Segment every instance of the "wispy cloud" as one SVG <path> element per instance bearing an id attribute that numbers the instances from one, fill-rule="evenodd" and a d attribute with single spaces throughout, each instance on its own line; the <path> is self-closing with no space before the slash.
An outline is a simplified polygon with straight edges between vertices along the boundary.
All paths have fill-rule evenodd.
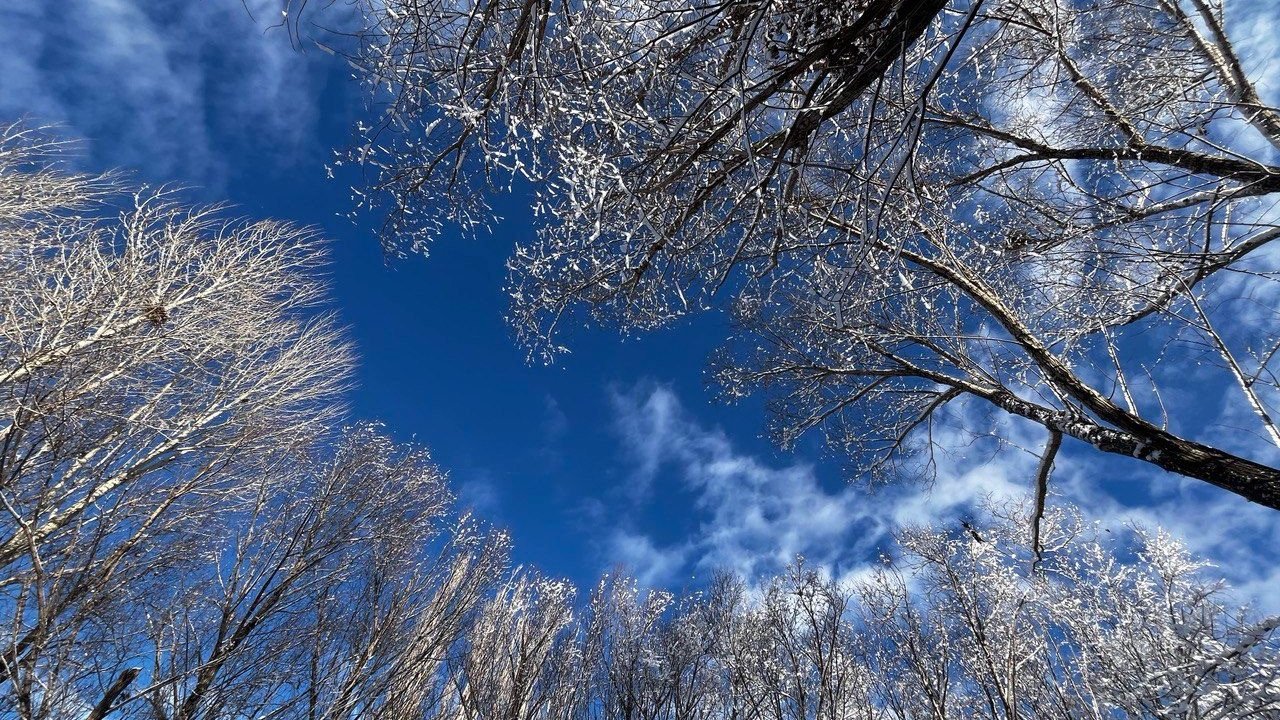
<path id="1" fill-rule="evenodd" d="M 629 502 L 640 505 L 665 501 L 649 492 L 660 475 L 670 473 L 695 500 L 692 508 L 679 507 L 698 516 L 695 534 L 670 546 L 659 546 L 641 528 L 626 524 L 609 528 L 609 548 L 631 548 L 625 559 L 637 575 L 660 583 L 671 582 L 685 574 L 704 574 L 716 570 L 727 570 L 752 579 L 776 572 L 799 555 L 836 573 L 853 572 L 889 542 L 892 531 L 904 525 L 940 521 L 957 523 L 984 497 L 1005 497 L 1021 491 L 1009 475 L 1030 462 L 1011 458 L 997 462 L 960 455 L 947 459 L 948 467 L 927 497 L 916 488 L 882 488 L 875 492 L 822 477 L 813 465 L 801 462 L 779 465 L 743 452 L 719 429 L 704 427 L 691 417 L 673 391 L 666 386 L 644 384 L 613 396 L 613 406 L 625 456 L 632 462 L 631 482 L 646 492 L 628 494 Z M 620 512 L 605 514 L 613 518 L 630 516 Z"/>
<path id="2" fill-rule="evenodd" d="M 613 406 L 624 456 L 631 462 L 634 482 L 647 489 L 672 478 L 694 498 L 695 533 L 666 545 L 656 542 L 654 529 L 643 527 L 635 508 L 663 507 L 655 492 L 616 501 L 634 505 L 597 513 L 609 563 L 622 561 L 643 581 L 657 585 L 679 584 L 689 577 L 722 568 L 754 580 L 773 573 L 799 555 L 837 576 L 858 576 L 890 545 L 893 532 L 909 525 L 956 526 L 985 500 L 1022 499 L 1029 495 L 1040 441 L 1040 429 L 1020 421 L 991 420 L 990 430 L 1010 441 L 998 452 L 944 427 L 934 439 L 959 450 L 937 454 L 938 480 L 929 490 L 917 486 L 887 487 L 871 493 L 864 486 L 839 484 L 804 462 L 777 464 L 741 451 L 723 431 L 697 422 L 669 387 L 645 383 L 613 395 Z M 1194 551 L 1213 562 L 1245 599 L 1280 608 L 1280 599 L 1270 597 L 1280 576 L 1280 524 L 1274 513 L 1199 482 L 1183 480 L 1125 459 L 1111 460 L 1069 441 L 1058 460 L 1051 501 L 1078 504 L 1089 519 L 1120 534 L 1132 523 L 1162 527 L 1184 538 Z M 972 416 L 964 418 L 970 427 L 981 421 Z"/>
<path id="3" fill-rule="evenodd" d="M 279 3 L 272 0 L 176 3 L 153 0 L 15 0 L 0 6 L 0 117 L 60 124 L 68 135 L 84 139 L 83 161 L 96 167 L 122 166 L 136 168 L 150 178 L 216 187 L 226 181 L 223 156 L 229 149 L 287 158 L 314 138 L 320 87 L 312 57 L 320 54 L 295 52 L 285 31 L 266 28 L 280 19 Z"/>
<path id="4" fill-rule="evenodd" d="M 644 586 L 655 587 L 676 584 L 681 575 L 687 570 L 690 547 L 683 544 L 659 548 L 648 535 L 623 528 L 615 528 L 608 536 L 604 548 L 610 564 L 622 566 Z"/>
<path id="5" fill-rule="evenodd" d="M 501 495 L 490 473 L 483 469 L 477 469 L 464 474 L 460 479 L 454 475 L 454 482 L 459 503 L 464 507 L 477 512 L 488 520 L 495 520 L 500 518 L 502 513 Z"/>

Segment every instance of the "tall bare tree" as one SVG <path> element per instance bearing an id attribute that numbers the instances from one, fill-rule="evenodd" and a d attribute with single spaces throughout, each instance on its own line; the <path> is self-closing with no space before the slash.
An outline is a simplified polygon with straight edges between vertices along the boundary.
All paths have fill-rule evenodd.
<path id="1" fill-rule="evenodd" d="M 538 148 L 562 162 L 577 151 L 547 133 L 554 127 L 578 134 L 577 121 L 589 122 L 602 141 L 628 146 L 636 173 L 675 180 L 692 165 L 729 151 L 742 163 L 752 162 L 734 147 L 743 122 L 771 115 L 783 125 L 766 129 L 757 139 L 765 146 L 801 147 L 815 124 L 842 111 L 878 83 L 904 51 L 923 41 L 932 20 L 944 12 L 945 0 L 906 2 L 891 0 L 676 3 L 582 2 L 578 0 L 479 0 L 467 3 L 402 1 L 379 3 L 353 0 L 366 21 L 358 48 L 344 47 L 389 111 L 369 132 L 355 159 L 378 169 L 374 183 L 380 192 L 363 195 L 364 201 L 390 210 L 385 234 L 390 247 L 421 247 L 441 229 L 441 216 L 417 205 L 445 199 L 446 218 L 466 226 L 486 223 L 489 209 L 479 188 L 499 170 L 541 176 L 541 154 L 511 151 Z M 808 93 L 800 112 L 784 118 L 772 109 L 792 104 L 796 92 Z M 688 114 L 677 129 L 671 118 L 651 114 L 667 102 L 667 112 Z M 294 23 L 306 17 L 306 0 L 290 2 Z M 615 121 L 627 123 L 626 136 L 612 134 Z"/>
<path id="2" fill-rule="evenodd" d="M 461 641 L 464 649 L 452 662 L 448 672 L 451 701 L 443 706 L 440 716 L 471 720 L 521 720 L 528 718 L 568 719 L 581 716 L 588 696 L 585 658 L 577 641 L 574 607 L 575 588 L 567 581 L 547 579 L 527 571 L 517 573 L 486 601 Z"/>
<path id="3" fill-rule="evenodd" d="M 52 691 L 54 674 L 70 679 L 87 672 L 83 642 L 107 642 L 113 611 L 150 586 L 158 573 L 183 561 L 201 524 L 237 499 L 245 473 L 262 467 L 268 451 L 284 456 L 311 443 L 340 410 L 337 394 L 345 382 L 350 353 L 328 317 L 301 312 L 321 298 L 320 245 L 310 232 L 281 223 L 222 221 L 214 209 L 184 209 L 164 193 L 126 196 L 112 177 L 69 175 L 55 163 L 58 146 L 33 130 L 11 125 L 0 132 L 0 472 L 0 567 L 4 569 L 3 597 L 10 624 L 0 665 L 21 717 L 44 716 L 67 698 Z M 105 694 L 120 694 L 128 684 L 124 675 L 104 681 Z"/>
<path id="4" fill-rule="evenodd" d="M 146 646 L 153 650 L 153 665 L 144 672 L 146 709 L 137 712 L 157 720 L 251 717 L 322 718 L 423 716 L 440 702 L 442 669 L 453 645 L 461 639 L 471 615 L 505 568 L 505 538 L 481 535 L 470 518 L 453 513 L 443 477 L 421 449 L 401 448 L 373 428 L 362 426 L 350 429 L 327 456 L 274 470 L 242 512 L 225 514 L 224 527 L 200 565 L 174 577 L 172 592 L 152 599 Z"/>
<path id="5" fill-rule="evenodd" d="M 12 125 L 0 130 L 0 570 L 0 687 L 0 713 L 26 719 L 133 717 L 170 720 L 258 717 L 338 718 L 423 716 L 441 702 L 446 665 L 477 608 L 506 570 L 506 538 L 454 510 L 443 476 L 420 448 L 399 445 L 369 425 L 335 432 L 352 356 L 332 318 L 315 308 L 324 298 L 322 245 L 312 232 L 282 223 L 227 221 L 218 208 L 190 209 L 165 192 L 131 194 L 115 176 L 71 174 L 57 162 L 61 146 L 38 131 Z"/>
<path id="6" fill-rule="evenodd" d="M 585 320 L 644 330 L 712 306 L 732 308 L 736 331 L 714 365 L 729 398 L 761 388 L 769 393 L 781 442 L 816 429 L 864 470 L 902 472 L 902 458 L 933 449 L 931 426 L 950 404 L 993 409 L 1043 426 L 1047 471 L 1062 437 L 1214 484 L 1268 507 L 1280 507 L 1280 473 L 1245 443 L 1225 442 L 1200 415 L 1169 400 L 1188 378 L 1229 398 L 1229 421 L 1278 446 L 1274 242 L 1276 238 L 1280 112 L 1259 95 L 1257 70 L 1228 34 L 1235 7 L 1205 0 L 1078 0 L 808 3 L 740 1 L 709 3 L 656 1 L 635 3 L 380 3 L 365 5 L 368 22 L 356 60 L 386 111 L 354 154 L 374 179 L 359 197 L 390 209 L 387 241 L 413 248 L 437 228 L 430 208 L 444 198 L 463 225 L 486 217 L 475 183 L 513 173 L 533 180 L 541 234 L 511 259 L 512 322 L 535 355 L 554 356 L 558 327 Z"/>

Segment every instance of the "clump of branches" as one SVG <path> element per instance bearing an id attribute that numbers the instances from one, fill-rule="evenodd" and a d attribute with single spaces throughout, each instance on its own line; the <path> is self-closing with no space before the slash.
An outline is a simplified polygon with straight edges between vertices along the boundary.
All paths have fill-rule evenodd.
<path id="1" fill-rule="evenodd" d="M 0 612 L 0 713 L 22 719 L 136 717 L 175 720 L 240 717 L 407 717 L 431 707 L 439 668 L 470 613 L 505 566 L 505 538 L 454 512 L 443 478 L 422 449 L 398 445 L 372 426 L 336 431 L 351 362 L 351 350 L 331 317 L 314 309 L 324 297 L 322 245 L 313 232 L 283 223 L 225 220 L 218 208 L 189 208 L 169 193 L 129 191 L 114 176 L 69 174 L 56 162 L 61 146 L 36 130 L 11 125 L 0 129 Z"/>
<path id="2" fill-rule="evenodd" d="M 358 197 L 389 209 L 383 240 L 396 248 L 420 247 L 439 229 L 440 207 L 465 226 L 488 217 L 480 185 L 500 185 L 513 175 L 531 180 L 541 229 L 510 261 L 513 327 L 535 358 L 563 353 L 559 329 L 588 321 L 644 331 L 712 306 L 732 310 L 735 328 L 713 367 L 727 398 L 766 391 L 782 444 L 815 430 L 871 477 L 899 477 L 935 448 L 930 429 L 949 407 L 996 410 L 1043 427 L 1049 449 L 1065 438 L 1221 487 L 1267 507 L 1280 508 L 1280 471 L 1260 461 L 1269 445 L 1278 447 L 1274 244 L 1280 188 L 1280 111 L 1259 95 L 1257 71 L 1229 35 L 1232 8 L 1206 0 L 1075 0 L 809 3 L 745 0 L 722 3 L 480 0 L 362 4 L 367 22 L 352 56 L 385 112 L 364 131 L 357 157 L 371 180 Z M 1170 401 L 1187 378 L 1229 399 L 1222 422 L 1248 428 L 1261 444 L 1223 442 L 1199 409 Z"/>

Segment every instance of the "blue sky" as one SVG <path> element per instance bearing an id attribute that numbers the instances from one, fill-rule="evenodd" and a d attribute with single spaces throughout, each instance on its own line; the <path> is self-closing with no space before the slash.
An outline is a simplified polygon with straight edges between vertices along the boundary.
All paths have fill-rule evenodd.
<path id="1" fill-rule="evenodd" d="M 958 523 L 984 495 L 1019 496 L 1028 490 L 1036 458 L 1016 449 L 994 454 L 958 435 L 934 489 L 887 488 L 870 495 L 812 442 L 785 454 L 761 438 L 764 422 L 761 404 L 719 405 L 703 385 L 703 363 L 725 330 L 720 316 L 710 315 L 637 339 L 595 329 L 571 335 L 573 353 L 553 367 L 528 366 L 505 325 L 504 262 L 514 244 L 531 237 L 530 215 L 519 193 L 497 201 L 504 220 L 480 238 L 444 237 L 422 256 L 386 263 L 372 234 L 373 220 L 347 221 L 349 177 L 327 180 L 325 166 L 362 114 L 362 92 L 340 61 L 313 48 L 297 52 L 282 29 L 268 29 L 280 14 L 271 0 L 181 2 L 153 0 L 9 0 L 0 7 L 0 120 L 27 116 L 84 141 L 77 162 L 87 168 L 129 167 L 136 182 L 188 185 L 193 201 L 231 201 L 242 214 L 283 218 L 320 227 L 333 242 L 333 301 L 359 347 L 361 361 L 350 400 L 356 417 L 383 421 L 395 436 L 423 441 L 450 475 L 463 501 L 514 534 L 517 560 L 584 583 L 622 562 L 648 583 L 676 587 L 695 585 L 717 566 L 759 576 L 800 553 L 840 574 L 857 574 L 888 542 L 888 533 L 900 523 Z M 1280 606 L 1280 520 L 1230 495 L 1121 459 L 1100 459 L 1068 442 L 1059 461 L 1055 487 L 1109 528 L 1134 520 L 1165 525 L 1215 562 L 1245 594 Z M 1033 452 L 1043 441 L 1036 429 L 1008 423 L 999 429 Z M 1222 399 L 1201 397 L 1187 410 L 1221 418 Z M 1249 38 L 1265 38 L 1274 10 Z"/>

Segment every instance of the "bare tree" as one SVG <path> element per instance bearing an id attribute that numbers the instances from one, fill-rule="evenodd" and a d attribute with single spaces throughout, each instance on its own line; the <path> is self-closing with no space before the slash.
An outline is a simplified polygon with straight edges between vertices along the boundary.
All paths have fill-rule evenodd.
<path id="1" fill-rule="evenodd" d="M 1280 111 L 1266 104 L 1227 29 L 1226 8 L 1209 0 L 902 3 L 795 3 L 775 2 L 371 4 L 357 62 L 387 111 L 354 154 L 373 174 L 361 200 L 389 205 L 388 242 L 417 247 L 434 228 L 427 206 L 452 196 L 455 220 L 480 223 L 486 212 L 473 186 L 500 171 L 533 179 L 541 234 L 512 258 L 513 323 L 534 354 L 549 357 L 564 350 L 555 339 L 559 326 L 585 320 L 644 330 L 720 303 L 733 309 L 736 330 L 714 367 L 729 398 L 764 387 L 783 443 L 816 429 L 864 470 L 902 472 L 900 460 L 933 449 L 930 427 L 957 400 L 1043 425 L 1053 450 L 1062 436 L 1214 484 L 1269 507 L 1280 507 L 1280 474 L 1166 399 L 1186 377 L 1234 398 L 1230 420 L 1277 445 L 1273 242 L 1280 234 L 1274 203 L 1280 188 Z"/>
<path id="2" fill-rule="evenodd" d="M 443 477 L 420 449 L 400 447 L 368 426 L 351 429 L 327 457 L 274 470 L 242 512 L 224 515 L 225 530 L 215 540 L 203 565 L 174 578 L 172 594 L 153 598 L 146 644 L 155 652 L 153 666 L 147 670 L 146 715 L 157 720 L 252 717 L 336 718 L 421 716 L 439 701 L 439 677 L 448 653 L 467 627 L 469 616 L 505 567 L 505 539 L 480 535 L 470 519 L 453 514 Z"/>
<path id="3" fill-rule="evenodd" d="M 441 717 L 456 717 L 468 720 L 520 720 L 536 718 L 566 719 L 580 717 L 587 696 L 583 673 L 584 659 L 577 641 L 577 629 L 573 607 L 576 589 L 565 581 L 542 578 L 532 572 L 517 573 L 486 602 L 463 638 L 464 649 L 447 673 L 453 699 Z"/>
<path id="4" fill-rule="evenodd" d="M 115 177 L 71 175 L 56 162 L 60 144 L 13 125 L 0 132 L 0 519 L 0 608 L 7 621 L 0 639 L 1 712 L 25 719 L 133 717 L 155 720 L 210 720 L 253 717 L 325 719 L 429 717 L 448 704 L 452 661 L 481 606 L 507 573 L 507 538 L 454 509 L 444 478 L 423 449 L 394 442 L 373 425 L 334 431 L 352 354 L 331 318 L 313 308 L 324 299 L 322 244 L 311 232 L 280 223 L 223 221 L 218 208 L 188 209 L 163 192 L 128 196 Z"/>
<path id="5" fill-rule="evenodd" d="M 1235 57 L 1224 35 L 1212 43 L 1199 33 L 1202 22 L 1220 28 L 1221 15 L 1205 5 L 1193 19 L 1171 4 L 1145 6 L 1116 1 L 1080 13 L 1031 4 L 992 7 L 995 23 L 952 72 L 943 75 L 921 121 L 921 144 L 895 165 L 911 178 L 880 208 L 830 197 L 822 208 L 806 207 L 845 249 L 824 252 L 801 283 L 772 289 L 740 314 L 762 347 L 725 355 L 722 376 L 732 387 L 777 383 L 779 422 L 784 439 L 821 425 L 833 441 L 878 464 L 910 443 L 910 433 L 931 423 L 939 408 L 959 398 L 972 399 L 1046 427 L 1053 448 L 1061 435 L 1218 485 L 1271 508 L 1280 505 L 1280 474 L 1227 448 L 1199 442 L 1201 410 L 1169 413 L 1165 400 L 1190 374 L 1235 396 L 1261 437 L 1275 436 L 1267 404 L 1274 402 L 1274 378 L 1267 369 L 1276 340 L 1266 300 L 1252 317 L 1240 312 L 1275 287 L 1264 249 L 1277 235 L 1265 144 L 1280 142 L 1255 110 L 1239 102 L 1223 56 Z M 870 403 L 886 412 L 887 427 L 869 428 L 860 419 Z"/>
<path id="6" fill-rule="evenodd" d="M 759 602 L 739 609 L 741 616 L 727 635 L 730 639 L 723 662 L 729 674 L 730 705 L 738 716 L 776 720 L 834 720 L 838 718 L 860 719 L 877 717 L 870 696 L 870 676 L 855 654 L 855 629 L 850 620 L 853 597 L 851 589 L 825 578 L 799 560 L 782 575 L 768 580 Z"/>
<path id="7" fill-rule="evenodd" d="M 49 717 L 61 703 L 98 703 L 85 684 L 99 682 L 107 710 L 138 674 L 133 668 L 99 679 L 90 647 L 110 654 L 111 637 L 137 629 L 127 604 L 155 588 L 157 576 L 187 561 L 202 524 L 241 498 L 245 474 L 264 469 L 269 453 L 282 457 L 306 447 L 338 414 L 350 353 L 328 317 L 302 312 L 321 298 L 319 242 L 310 232 L 281 223 L 222 221 L 215 209 L 181 208 L 164 192 L 123 197 L 113 177 L 69 175 L 55 163 L 59 146 L 32 130 L 12 125 L 0 132 L 0 460 L 0 559 L 4 605 L 9 621 L 0 666 L 20 717 Z M 55 691 L 65 681 L 78 690 L 65 694 Z"/>
<path id="8" fill-rule="evenodd" d="M 661 637 L 676 598 L 669 592 L 641 588 L 636 581 L 623 575 L 616 574 L 602 580 L 593 594 L 590 604 L 590 617 L 585 635 L 586 649 L 592 664 L 595 695 L 599 716 L 607 720 L 656 720 L 665 716 L 671 699 L 672 685 L 662 647 Z"/>

